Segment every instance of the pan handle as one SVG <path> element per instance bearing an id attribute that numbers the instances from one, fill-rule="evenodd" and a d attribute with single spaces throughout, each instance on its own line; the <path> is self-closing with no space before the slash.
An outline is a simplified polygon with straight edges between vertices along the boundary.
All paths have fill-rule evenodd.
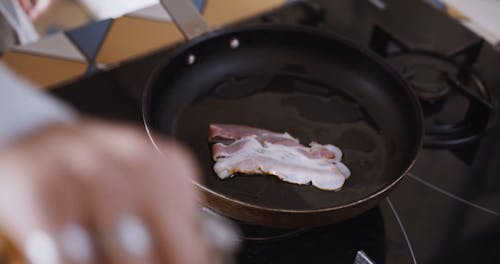
<path id="1" fill-rule="evenodd" d="M 160 0 L 161 4 L 167 11 L 173 19 L 174 22 L 182 32 L 187 39 L 190 40 L 198 36 L 210 31 L 210 28 L 205 20 L 191 0 Z"/>

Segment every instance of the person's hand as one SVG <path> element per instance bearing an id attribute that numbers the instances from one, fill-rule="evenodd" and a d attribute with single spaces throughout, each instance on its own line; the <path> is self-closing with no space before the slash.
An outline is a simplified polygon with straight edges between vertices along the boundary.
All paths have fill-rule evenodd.
<path id="1" fill-rule="evenodd" d="M 90 121 L 80 121 L 72 125 L 54 125 L 11 146 L 0 153 L 0 233 L 6 236 L 31 259 L 36 259 L 36 263 L 53 263 L 54 257 L 59 257 L 59 263 L 173 263 L 178 264 L 210 263 L 209 251 L 202 236 L 197 193 L 192 182 L 198 171 L 189 153 L 174 142 L 164 141 L 158 143 L 163 155 L 154 150 L 144 131 L 120 125 L 113 125 Z"/>
<path id="2" fill-rule="evenodd" d="M 45 13 L 49 8 L 52 2 L 52 0 L 17 0 L 27 15 L 33 20 L 37 19 L 39 17 Z"/>

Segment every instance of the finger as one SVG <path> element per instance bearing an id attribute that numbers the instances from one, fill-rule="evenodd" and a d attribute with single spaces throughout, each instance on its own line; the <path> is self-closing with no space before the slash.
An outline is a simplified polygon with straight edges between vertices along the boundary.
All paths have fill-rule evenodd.
<path id="1" fill-rule="evenodd" d="M 131 176 L 129 180 L 136 182 L 136 188 L 141 188 L 146 195 L 150 196 L 149 188 L 159 188 L 173 197 L 176 202 L 170 204 L 173 208 L 180 207 L 175 210 L 180 210 L 191 219 L 195 220 L 199 215 L 199 207 L 197 203 L 199 196 L 197 191 L 193 185 L 193 180 L 197 180 L 199 175 L 198 167 L 191 154 L 184 148 L 178 144 L 172 141 L 159 139 L 157 145 L 162 149 L 163 155 L 161 155 L 155 150 L 143 131 L 131 127 L 116 125 L 104 125 L 97 123 L 89 123 L 85 131 L 92 139 L 97 144 L 103 147 L 109 156 L 113 156 L 121 159 L 123 164 Z M 160 184 L 151 186 L 148 182 L 156 182 Z M 148 201 L 152 198 L 147 197 Z"/>
<path id="2" fill-rule="evenodd" d="M 154 151 L 154 147 L 148 137 L 145 130 L 140 128 L 127 125 L 114 123 L 115 124 L 96 122 L 87 120 L 85 123 L 85 127 L 84 131 L 87 135 L 110 151 L 115 155 L 129 161 L 134 161 L 141 160 L 152 154 L 158 154 Z M 170 142 L 173 146 L 176 143 Z"/>
<path id="3" fill-rule="evenodd" d="M 77 223 L 79 216 L 77 201 L 72 190 L 72 186 L 67 177 L 63 177 L 62 171 L 56 171 L 42 166 L 28 167 L 26 161 L 31 160 L 27 152 L 17 159 L 28 159 L 17 164 L 12 160 L 8 161 L 12 168 L 0 163 L 1 175 L 8 175 L 9 182 L 4 178 L 0 185 L 0 209 L 2 229 L 6 231 L 8 237 L 12 239 L 28 260 L 34 263 L 60 263 L 65 257 L 62 253 L 60 246 L 63 231 L 68 223 Z M 78 263 L 89 263 L 80 258 Z M 67 259 L 66 263 L 76 263 Z"/>
<path id="4" fill-rule="evenodd" d="M 32 6 L 32 7 L 28 13 L 31 19 L 36 19 L 45 13 L 46 13 L 49 8 L 51 1 L 49 0 L 34 0 L 35 3 Z"/>
<path id="5" fill-rule="evenodd" d="M 79 182 L 77 178 L 73 176 L 75 171 L 66 171 L 61 174 L 61 179 L 53 183 L 50 190 L 52 195 L 48 196 L 46 210 L 47 213 L 51 214 L 52 222 L 56 234 L 54 238 L 58 246 L 58 250 L 63 263 L 78 264 L 86 264 L 95 263 L 99 257 L 91 237 L 91 229 L 90 224 L 86 215 L 88 213 L 82 205 L 81 192 L 78 186 Z"/>
<path id="6" fill-rule="evenodd" d="M 84 189 L 86 190 L 87 203 L 91 208 L 92 220 L 94 224 L 102 253 L 108 262 L 115 263 L 154 263 L 155 260 L 150 233 L 142 219 L 140 210 L 137 209 L 136 203 L 137 196 L 132 185 L 128 184 L 127 177 L 127 171 L 123 169 L 123 164 L 118 160 L 99 149 L 100 162 L 105 164 L 100 166 L 99 176 L 87 179 Z"/>
<path id="7" fill-rule="evenodd" d="M 37 258 L 47 258 L 54 261 L 58 261 L 59 257 L 57 253 L 55 242 L 53 239 L 55 233 L 50 224 L 48 217 L 39 206 L 42 203 L 38 200 L 40 191 L 32 186 L 37 184 L 29 182 L 27 177 L 28 171 L 18 165 L 25 164 L 19 161 L 19 157 L 0 157 L 0 175 L 9 175 L 0 179 L 0 221 L 2 233 L 15 245 L 24 256 L 30 259 Z M 45 255 L 41 256 L 32 250 L 37 244 L 45 249 Z M 18 201 L 13 204 L 12 201 Z"/>
<path id="8" fill-rule="evenodd" d="M 164 153 L 163 157 L 155 152 L 143 133 L 139 133 L 135 130 L 125 129 L 119 126 L 103 131 L 103 127 L 96 126 L 88 130 L 96 140 L 107 146 L 119 156 L 128 161 L 129 171 L 138 177 L 140 181 L 137 186 L 142 186 L 143 196 L 143 204 L 148 213 L 148 221 L 152 224 L 156 240 L 160 245 L 166 263 L 207 263 L 207 248 L 201 236 L 199 206 L 197 202 L 199 197 L 191 181 L 197 178 L 198 170 L 195 162 L 189 153 L 174 142 L 161 140 L 156 144 Z"/>
<path id="9" fill-rule="evenodd" d="M 190 171 L 181 176 L 176 174 L 171 175 L 167 180 L 178 181 L 179 177 L 183 179 L 183 183 L 187 185 L 190 191 L 185 195 L 192 195 L 193 191 L 197 197 L 197 191 L 191 186 L 193 181 L 199 180 L 198 166 L 191 152 L 176 142 L 160 136 L 155 136 L 156 141 L 154 145 L 146 134 L 145 130 L 130 126 L 118 124 L 105 124 L 97 122 L 87 121 L 85 132 L 96 142 L 103 146 L 114 155 L 121 158 L 128 164 L 140 163 L 144 166 L 135 167 L 130 169 L 138 169 L 140 174 L 142 168 L 148 167 L 147 163 L 137 161 L 150 161 L 154 158 L 167 161 L 172 158 L 187 163 L 182 166 L 190 169 Z M 173 164 L 174 168 L 177 165 Z"/>
<path id="10" fill-rule="evenodd" d="M 50 137 L 39 136 L 43 139 L 33 142 L 29 141 L 22 146 L 27 147 L 33 147 L 33 144 L 40 144 L 34 149 L 39 150 L 49 150 L 55 146 L 60 147 L 52 152 L 59 154 L 56 158 L 34 151 L 39 160 L 46 159 L 47 163 L 58 159 L 65 160 L 64 164 L 59 164 L 58 168 L 63 167 L 67 169 L 65 173 L 79 182 L 74 186 L 80 186 L 78 193 L 89 211 L 83 213 L 89 213 L 92 219 L 86 222 L 91 222 L 92 231 L 97 230 L 97 234 L 104 234 L 99 252 L 95 254 L 97 259 L 104 254 L 114 263 L 149 263 L 151 258 L 147 256 L 135 256 L 118 237 L 123 234 L 120 230 L 125 229 L 125 237 L 128 233 L 127 227 L 138 227 L 137 222 L 123 215 L 127 214 L 134 215 L 134 205 L 134 201 L 124 179 L 127 171 L 119 168 L 123 167 L 123 162 L 114 162 L 117 158 L 108 151 L 93 139 L 89 138 L 86 133 L 80 132 L 86 128 L 63 127 L 53 127 L 49 133 Z M 79 222 L 74 220 L 68 220 L 71 225 L 63 227 L 63 237 L 75 240 L 82 241 L 83 228 L 79 228 L 88 224 L 72 224 Z M 79 250 L 65 249 L 66 254 L 73 251 L 79 253 Z M 61 202 L 54 201 L 50 204 L 56 204 Z M 124 225 L 126 228 L 116 228 Z M 70 208 L 79 208 L 77 205 Z M 59 226 L 64 225 L 60 222 Z"/>
<path id="11" fill-rule="evenodd" d="M 93 174 L 93 170 L 83 169 L 97 163 L 98 161 L 90 145 L 85 142 L 85 138 L 73 127 L 64 129 L 66 134 L 57 136 L 58 140 L 62 140 L 67 137 L 65 143 L 59 142 L 60 150 L 56 153 L 59 155 L 58 160 L 64 160 L 65 162 L 59 165 L 63 170 L 62 174 L 68 183 L 67 186 L 59 186 L 66 191 L 65 202 L 67 206 L 65 217 L 62 217 L 58 224 L 59 234 L 58 239 L 62 257 L 65 263 L 84 264 L 97 263 L 101 257 L 98 253 L 96 246 L 91 236 L 92 228 L 90 220 L 88 216 L 89 212 L 84 199 L 85 194 L 81 187 L 82 183 L 81 178 L 87 174 Z M 59 201 L 53 201 L 52 204 L 57 206 Z M 52 142 L 53 146 L 57 142 Z"/>
<path id="12" fill-rule="evenodd" d="M 18 2 L 25 13 L 29 15 L 29 14 L 33 8 L 34 4 L 32 0 L 18 0 Z"/>
<path id="13" fill-rule="evenodd" d="M 15 182 L 0 184 L 7 187 L 23 197 L 10 197 L 9 201 L 14 200 L 19 202 L 15 205 L 22 209 L 25 205 L 29 206 L 28 212 L 32 213 L 32 216 L 24 216 L 19 210 L 6 215 L 19 219 L 13 223 L 23 225 L 17 229 L 24 231 L 19 243 L 28 240 L 32 240 L 33 234 L 43 232 L 58 246 L 58 253 L 61 258 L 65 259 L 65 263 L 90 263 L 94 261 L 94 256 L 84 212 L 79 197 L 75 174 L 79 173 L 86 165 L 94 164 L 94 158 L 87 145 L 81 142 L 78 134 L 72 129 L 58 125 L 49 127 L 19 142 L 14 148 L 7 151 L 12 160 L 4 159 L 18 175 L 7 173 L 8 177 L 4 178 Z M 80 167 L 73 165 L 86 160 L 84 165 Z"/>
<path id="14" fill-rule="evenodd" d="M 198 170 L 190 154 L 180 146 L 170 141 L 161 140 L 156 144 L 163 150 L 164 156 L 160 155 L 155 151 L 143 132 L 121 126 L 105 127 L 91 123 L 91 128 L 86 130 L 98 141 L 108 146 L 110 150 L 116 151 L 116 155 L 128 161 L 130 171 L 136 175 L 140 175 L 141 183 L 136 186 L 141 186 L 144 193 L 143 204 L 148 212 L 148 219 L 153 226 L 154 233 L 157 234 L 156 239 L 169 263 L 207 263 L 206 245 L 202 241 L 200 226 L 200 215 L 199 206 L 197 202 L 199 197 L 191 181 L 197 178 Z"/>
<path id="15" fill-rule="evenodd" d="M 157 238 L 160 243 L 164 257 L 167 263 L 214 263 L 210 260 L 212 257 L 208 251 L 208 246 L 202 235 L 200 208 L 198 202 L 198 195 L 192 183 L 191 179 L 196 178 L 198 171 L 191 159 L 177 151 L 169 145 L 165 146 L 159 146 L 166 150 L 163 157 L 157 156 L 151 159 L 146 170 L 150 176 L 147 188 L 151 194 L 147 196 L 148 200 L 144 203 L 148 209 L 151 223 L 158 235 Z M 175 237 L 175 243 L 172 243 L 172 237 Z M 171 212 L 175 209 L 175 213 Z"/>

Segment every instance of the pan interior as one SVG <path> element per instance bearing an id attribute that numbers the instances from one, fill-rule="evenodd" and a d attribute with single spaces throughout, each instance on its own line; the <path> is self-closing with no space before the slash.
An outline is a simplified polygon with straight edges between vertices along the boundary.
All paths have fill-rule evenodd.
<path id="1" fill-rule="evenodd" d="M 350 204 L 373 194 L 395 181 L 410 163 L 413 158 L 418 128 L 415 123 L 416 114 L 401 107 L 412 103 L 403 86 L 378 65 L 347 45 L 313 35 L 309 36 L 299 32 L 268 32 L 248 31 L 216 37 L 188 49 L 171 62 L 160 72 L 151 97 L 150 122 L 154 128 L 180 139 L 196 153 L 203 170 L 203 186 L 217 193 L 242 202 L 271 209 L 302 210 L 324 209 Z M 246 125 L 281 132 L 288 132 L 305 144 L 314 141 L 324 144 L 336 144 L 344 153 L 343 161 L 353 172 L 341 191 L 323 191 L 308 185 L 297 185 L 283 182 L 273 176 L 259 175 L 240 175 L 221 181 L 212 170 L 211 148 L 208 142 L 208 126 L 212 123 L 225 123 Z M 238 38 L 240 45 L 236 51 L 228 45 L 233 38 Z M 183 59 L 195 54 L 197 62 L 188 66 Z"/>

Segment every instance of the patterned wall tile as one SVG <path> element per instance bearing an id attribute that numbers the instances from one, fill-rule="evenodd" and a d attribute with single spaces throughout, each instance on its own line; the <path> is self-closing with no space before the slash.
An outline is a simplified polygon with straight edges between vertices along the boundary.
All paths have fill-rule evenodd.
<path id="1" fill-rule="evenodd" d="M 93 62 L 106 36 L 112 21 L 111 19 L 95 22 L 90 23 L 82 27 L 71 30 L 66 33 L 67 35 L 80 50 L 82 52 L 89 62 Z"/>
<path id="2" fill-rule="evenodd" d="M 16 71 L 41 86 L 48 87 L 67 81 L 85 74 L 90 74 L 100 69 L 105 69 L 123 62 L 181 42 L 185 40 L 178 28 L 172 23 L 169 15 L 158 3 L 114 20 L 110 19 L 92 23 L 65 33 L 59 33 L 42 39 L 41 41 L 6 52 L 0 59 L 11 66 Z M 212 27 L 220 27 L 270 10 L 285 4 L 287 0 L 193 0 L 198 9 L 203 11 L 204 16 Z"/>
<path id="3" fill-rule="evenodd" d="M 172 20 L 170 16 L 164 8 L 159 4 L 156 4 L 139 10 L 128 14 L 128 16 L 141 18 L 155 20 L 166 22 L 171 22 Z"/>
<path id="4" fill-rule="evenodd" d="M 27 53 L 44 56 L 59 58 L 83 62 L 87 61 L 85 57 L 81 52 L 63 32 L 59 32 L 54 34 L 44 37 L 38 41 L 21 46 L 15 46 L 11 50 L 20 52 Z"/>
<path id="5" fill-rule="evenodd" d="M 86 71 L 88 64 L 84 62 L 62 59 L 34 54 L 30 54 L 17 51 L 9 51 L 4 54 L 0 60 L 9 66 L 13 70 L 37 85 L 44 88 L 49 89 L 55 85 L 68 81 L 83 75 Z"/>

